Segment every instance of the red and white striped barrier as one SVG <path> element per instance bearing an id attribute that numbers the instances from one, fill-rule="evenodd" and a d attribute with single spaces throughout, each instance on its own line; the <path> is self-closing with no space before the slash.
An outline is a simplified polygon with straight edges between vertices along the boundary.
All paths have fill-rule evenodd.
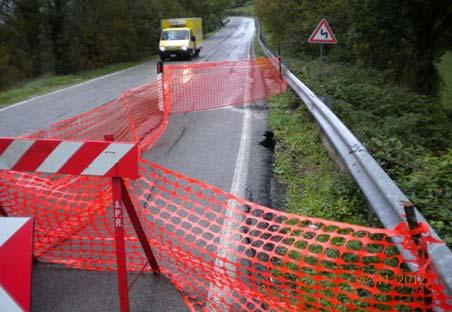
<path id="1" fill-rule="evenodd" d="M 46 140 L 22 138 L 0 138 L 0 170 L 68 174 L 132 178 L 133 179 L 138 178 L 138 148 L 136 143 L 99 142 L 91 141 L 84 142 L 78 141 Z"/>
<path id="2" fill-rule="evenodd" d="M 31 218 L 0 218 L 0 311 L 15 312 L 30 311 L 31 272 L 32 252 L 33 223 Z"/>
<path id="3" fill-rule="evenodd" d="M 149 263 L 155 273 L 161 272 L 159 267 L 124 183 L 123 178 L 129 178 L 134 179 L 138 178 L 138 159 L 139 153 L 137 143 L 124 143 L 112 142 L 113 136 L 105 136 L 106 141 L 77 141 L 23 138 L 0 138 L 0 170 L 50 173 L 112 177 L 112 187 L 113 211 L 118 278 L 118 284 L 120 308 L 122 312 L 129 312 L 126 258 L 123 218 L 123 212 L 125 208 Z M 2 299 L 13 307 L 14 301 L 10 301 L 8 296 L 4 295 L 0 286 L 0 304 Z M 0 205 L 0 215 L 8 215 Z M 0 265 L 0 278 L 5 270 Z"/>

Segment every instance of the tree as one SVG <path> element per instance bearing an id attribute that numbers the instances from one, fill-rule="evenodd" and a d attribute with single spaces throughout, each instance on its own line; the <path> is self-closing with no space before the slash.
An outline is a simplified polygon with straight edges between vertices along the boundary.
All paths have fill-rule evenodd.
<path id="1" fill-rule="evenodd" d="M 56 74 L 66 74 L 70 72 L 72 68 L 67 65 L 70 63 L 70 59 L 68 55 L 68 51 L 70 47 L 69 38 L 66 32 L 68 28 L 67 9 L 70 0 L 47 0 L 47 7 L 48 29 L 52 46 L 52 50 L 54 59 L 54 70 Z"/>
<path id="2" fill-rule="evenodd" d="M 440 79 L 434 65 L 447 49 L 452 48 L 452 2 L 445 0 L 403 0 L 381 1 L 372 0 L 365 2 L 356 0 L 352 2 L 353 10 L 351 11 L 356 21 L 355 30 L 359 35 L 357 50 L 363 60 L 367 63 L 377 68 L 386 69 L 390 68 L 394 71 L 396 78 L 405 82 L 414 90 L 431 96 L 437 93 Z"/>
<path id="3" fill-rule="evenodd" d="M 435 64 L 445 51 L 452 48 L 452 2 L 448 0 L 330 0 L 303 0 L 299 1 L 291 0 L 278 1 L 274 0 L 255 0 L 255 6 L 256 12 L 272 35 L 275 40 L 283 40 L 286 46 L 293 53 L 303 49 L 304 53 L 312 53 L 312 48 L 308 47 L 306 41 L 315 26 L 322 17 L 327 17 L 334 30 L 339 42 L 333 53 L 340 61 L 359 62 L 392 73 L 395 80 L 418 92 L 430 95 L 437 95 L 440 79 L 436 70 Z"/>
<path id="4" fill-rule="evenodd" d="M 113 0 L 107 1 L 95 0 L 0 0 L 0 89 L 26 77 L 35 77 L 49 71 L 58 74 L 64 74 L 100 66 L 104 64 L 134 60 L 157 53 L 160 30 L 160 20 L 164 18 L 181 17 L 202 17 L 209 30 L 215 29 L 224 9 L 229 5 L 229 1 L 215 0 Z"/>

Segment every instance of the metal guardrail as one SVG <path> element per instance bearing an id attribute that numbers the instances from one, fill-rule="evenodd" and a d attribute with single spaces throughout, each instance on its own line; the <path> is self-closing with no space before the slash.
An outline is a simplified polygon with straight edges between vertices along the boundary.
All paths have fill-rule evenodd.
<path id="1" fill-rule="evenodd" d="M 408 199 L 395 183 L 381 167 L 363 145 L 334 113 L 302 82 L 284 65 L 282 65 L 282 75 L 292 89 L 302 100 L 333 147 L 364 194 L 369 204 L 386 229 L 393 229 L 402 222 L 406 222 L 405 213 L 403 205 Z M 452 294 L 452 253 L 446 244 L 428 244 L 428 252 L 435 270 L 438 272 L 449 294 Z M 260 46 L 267 57 L 275 56 L 264 44 L 259 24 L 256 20 Z M 412 255 L 407 251 L 402 249 L 401 244 L 397 244 L 401 253 L 407 260 L 412 259 Z M 428 224 L 424 217 L 415 208 L 417 220 Z M 429 224 L 430 234 L 437 239 L 441 239 Z"/>

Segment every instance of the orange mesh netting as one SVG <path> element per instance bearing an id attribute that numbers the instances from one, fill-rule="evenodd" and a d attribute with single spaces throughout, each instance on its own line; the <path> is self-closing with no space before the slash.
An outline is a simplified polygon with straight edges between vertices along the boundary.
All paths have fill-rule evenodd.
<path id="1" fill-rule="evenodd" d="M 162 82 L 157 80 L 140 87 L 125 92 L 118 98 L 108 103 L 86 112 L 68 119 L 56 123 L 45 129 L 24 136 L 29 137 L 43 139 L 63 139 L 86 140 L 103 140 L 105 134 L 112 134 L 116 141 L 140 142 L 140 147 L 143 151 L 149 149 L 166 128 L 169 111 L 168 101 L 163 101 Z"/>
<path id="2" fill-rule="evenodd" d="M 192 310 L 246 311 L 370 311 L 410 311 L 425 310 L 434 306 L 451 309 L 437 275 L 427 264 L 416 261 L 420 268 L 418 273 L 410 273 L 406 261 L 398 253 L 390 238 L 396 236 L 402 239 L 404 247 L 416 255 L 416 250 L 405 228 L 394 231 L 362 227 L 284 213 L 243 200 L 221 190 L 140 159 L 140 179 L 126 182 L 128 190 L 163 274 L 172 280 Z M 216 108 L 259 100 L 286 89 L 273 65 L 277 60 L 256 59 L 248 61 L 166 66 L 164 83 L 160 80 L 126 92 L 117 100 L 29 135 L 36 138 L 50 138 L 102 140 L 105 134 L 113 134 L 117 141 L 139 141 L 142 151 L 148 149 L 165 129 L 169 113 Z M 39 261 L 64 264 L 70 267 L 91 270 L 116 270 L 116 262 L 110 179 L 104 178 L 20 173 L 0 171 L 0 204 L 10 216 L 33 216 L 35 220 L 34 252 Z M 127 265 L 130 271 L 150 270 L 130 222 L 125 214 Z"/>
<path id="3" fill-rule="evenodd" d="M 370 311 L 413 311 L 433 306 L 447 307 L 443 289 L 435 272 L 423 269 L 416 273 L 411 273 L 390 238 L 402 234 L 393 231 L 363 227 L 280 212 L 240 199 L 219 189 L 176 173 L 141 159 L 140 169 L 141 177 L 135 181 L 128 181 L 127 186 L 163 274 L 172 280 L 192 310 L 267 311 Z M 94 270 L 114 270 L 116 266 L 109 180 L 104 178 L 83 178 L 60 189 L 54 189 L 46 182 L 22 189 L 13 178 L 15 173 L 11 173 L 7 179 L 2 175 L 0 192 L 7 194 L 0 203 L 16 203 L 3 206 L 9 214 L 34 215 L 36 222 L 35 253 L 40 261 L 65 264 L 74 268 Z M 125 221 L 126 237 L 127 263 L 129 271 L 140 271 L 147 262 L 127 217 Z"/>
<path id="4" fill-rule="evenodd" d="M 174 65 L 166 66 L 164 70 L 164 80 L 171 90 L 170 94 L 171 112 L 187 112 L 218 108 L 233 105 L 254 102 L 282 92 L 286 87 L 277 68 L 278 60 L 276 59 L 258 58 L 249 60 L 208 63 L 186 64 Z"/>
<path id="5" fill-rule="evenodd" d="M 164 80 L 157 80 L 140 87 L 124 92 L 121 97 L 94 109 L 54 124 L 47 128 L 24 136 L 35 138 L 46 139 L 103 140 L 105 134 L 112 134 L 116 141 L 138 141 L 142 151 L 148 150 L 159 137 L 165 129 L 168 121 L 169 113 L 205 110 L 243 104 L 257 101 L 279 93 L 286 89 L 286 84 L 281 78 L 278 70 L 275 66 L 277 59 L 258 58 L 249 60 L 214 63 L 207 63 L 176 65 L 165 65 Z"/>

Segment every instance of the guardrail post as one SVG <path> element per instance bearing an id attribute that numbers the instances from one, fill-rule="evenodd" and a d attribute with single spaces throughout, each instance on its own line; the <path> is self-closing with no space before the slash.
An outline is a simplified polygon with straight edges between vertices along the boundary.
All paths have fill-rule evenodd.
<path id="1" fill-rule="evenodd" d="M 421 243 L 422 233 L 418 229 L 421 227 L 417 219 L 414 205 L 409 201 L 403 201 L 402 204 L 406 215 L 406 219 L 411 233 L 411 236 L 417 248 L 417 256 L 419 260 L 419 267 L 418 269 L 426 263 L 427 263 L 429 257 L 427 250 L 427 246 L 423 246 L 422 241 Z M 430 307 L 432 303 L 432 291 L 427 287 L 423 286 L 424 300 L 426 307 Z M 415 276 L 418 278 L 424 279 L 424 277 L 420 276 Z M 425 311 L 433 311 L 432 309 L 428 309 Z M 426 268 L 427 271 L 430 268 Z"/>
<path id="2" fill-rule="evenodd" d="M 405 212 L 408 225 L 411 232 L 415 232 L 419 227 L 419 224 L 416 217 L 414 205 L 410 202 L 409 201 L 405 201 L 404 203 L 403 201 L 403 205 Z M 412 237 L 416 245 L 419 245 L 420 241 L 419 240 L 421 236 L 421 233 L 413 233 Z"/>

